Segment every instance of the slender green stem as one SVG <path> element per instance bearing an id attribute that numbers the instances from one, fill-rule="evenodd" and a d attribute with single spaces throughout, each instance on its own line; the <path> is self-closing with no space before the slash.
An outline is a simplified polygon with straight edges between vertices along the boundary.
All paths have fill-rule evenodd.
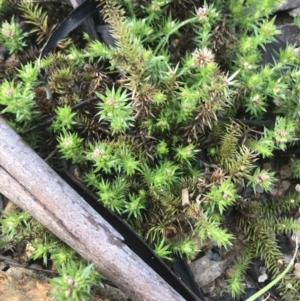
<path id="1" fill-rule="evenodd" d="M 296 244 L 295 251 L 292 259 L 286 268 L 282 273 L 266 286 L 260 290 L 255 294 L 246 300 L 247 301 L 254 301 L 270 289 L 280 281 L 287 273 L 292 266 L 295 260 L 297 254 L 298 248 L 298 238 L 295 239 Z"/>

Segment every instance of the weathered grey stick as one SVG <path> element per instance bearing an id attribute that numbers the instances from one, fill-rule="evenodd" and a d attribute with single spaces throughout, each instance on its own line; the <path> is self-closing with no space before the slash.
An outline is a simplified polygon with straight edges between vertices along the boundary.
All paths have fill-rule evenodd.
<path id="1" fill-rule="evenodd" d="M 0 115 L 0 192 L 30 214 L 82 256 L 94 263 L 95 267 L 132 299 L 138 301 L 181 301 L 185 300 L 131 250 L 123 242 L 122 236 L 95 211 L 69 186 L 20 138 L 8 125 Z"/>

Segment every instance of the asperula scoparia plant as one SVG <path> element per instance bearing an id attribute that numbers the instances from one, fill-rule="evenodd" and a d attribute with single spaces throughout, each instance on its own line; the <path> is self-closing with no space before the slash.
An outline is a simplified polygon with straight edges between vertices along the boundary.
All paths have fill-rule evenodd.
<path id="1" fill-rule="evenodd" d="M 281 152 L 291 153 L 298 140 L 299 115 L 298 88 L 300 77 L 298 66 L 300 60 L 297 48 L 291 44 L 281 50 L 273 63 L 261 64 L 264 46 L 273 41 L 280 32 L 275 25 L 275 17 L 269 17 L 278 1 L 270 0 L 259 1 L 221 0 L 204 2 L 201 6 L 195 1 L 167 1 L 154 0 L 150 2 L 123 0 L 104 1 L 102 12 L 115 41 L 115 48 L 90 39 L 87 34 L 72 36 L 41 60 L 40 67 L 47 72 L 46 81 L 37 75 L 37 49 L 33 43 L 24 43 L 25 33 L 20 30 L 16 21 L 18 17 L 31 24 L 29 37 L 39 43 L 49 36 L 49 6 L 37 4 L 20 3 L 17 9 L 13 9 L 13 0 L 2 1 L 0 7 L 4 20 L 1 26 L 0 43 L 9 50 L 9 57 L 0 61 L 1 66 L 0 105 L 1 112 L 17 131 L 23 131 L 37 124 L 40 120 L 55 116 L 51 125 L 45 130 L 40 128 L 24 138 L 44 157 L 48 157 L 48 149 L 60 151 L 50 161 L 55 167 L 65 160 L 71 164 L 78 164 L 83 172 L 81 180 L 98 195 L 100 202 L 124 218 L 139 235 L 164 259 L 169 260 L 172 251 L 191 260 L 208 240 L 219 247 L 230 248 L 236 236 L 235 228 L 239 228 L 245 237 L 243 250 L 228 285 L 231 294 L 236 297 L 243 292 L 243 274 L 254 257 L 261 256 L 268 270 L 276 276 L 281 272 L 277 262 L 282 256 L 272 234 L 299 230 L 300 225 L 287 214 L 299 206 L 300 198 L 297 194 L 279 197 L 272 195 L 278 181 L 276 171 L 261 168 L 262 164 Z M 280 291 L 296 301 L 299 284 L 292 275 L 286 275 L 279 285 Z M 9 25 L 16 28 L 14 42 L 8 43 L 1 40 Z M 71 107 L 92 96 L 98 99 L 75 111 Z M 254 195 L 263 195 L 267 201 L 251 200 L 246 193 L 250 189 Z M 188 189 L 189 205 L 182 206 L 182 189 Z M 298 158 L 291 156 L 295 175 L 299 176 Z M 226 221 L 227 213 L 234 210 L 236 214 L 234 221 Z M 76 291 L 67 287 L 69 278 L 64 278 L 65 291 Z M 8 74 L 5 67 L 12 71 Z"/>

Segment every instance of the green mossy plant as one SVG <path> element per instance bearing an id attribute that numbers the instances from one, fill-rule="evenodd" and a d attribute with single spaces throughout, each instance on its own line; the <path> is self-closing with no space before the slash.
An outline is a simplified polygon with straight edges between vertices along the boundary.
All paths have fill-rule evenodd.
<path id="1" fill-rule="evenodd" d="M 27 254 L 32 260 L 42 259 L 44 265 L 48 266 L 50 259 L 60 275 L 51 279 L 52 289 L 52 295 L 55 300 L 89 300 L 92 296 L 90 292 L 92 286 L 99 285 L 103 286 L 102 281 L 104 277 L 94 269 L 93 265 L 88 263 L 51 233 L 39 223 L 32 218 L 28 213 L 17 210 L 10 213 L 4 212 L 4 217 L 1 221 L 1 228 L 0 247 L 20 245 L 26 246 Z"/>
<path id="2" fill-rule="evenodd" d="M 51 280 L 53 295 L 54 299 L 63 301 L 74 300 L 79 300 L 83 301 L 90 300 L 92 297 L 91 290 L 92 286 L 99 285 L 99 281 L 104 278 L 98 273 L 94 270 L 93 264 L 85 265 L 80 262 L 70 261 L 58 268 L 58 272 L 59 272 L 61 276 Z"/>
<path id="3" fill-rule="evenodd" d="M 275 171 L 263 169 L 261 164 L 281 151 L 289 152 L 298 142 L 299 112 L 299 51 L 292 44 L 280 51 L 273 63 L 261 64 L 262 54 L 266 44 L 274 41 L 279 31 L 275 24 L 275 17 L 269 18 L 278 0 L 227 1 L 207 1 L 199 8 L 194 1 L 105 1 L 102 12 L 115 42 L 115 47 L 91 40 L 85 33 L 80 42 L 70 39 L 40 61 L 40 67 L 46 71 L 47 78 L 38 78 L 37 59 L 32 45 L 18 44 L 17 59 L 23 63 L 11 76 L 2 71 L 0 78 L 5 78 L 0 87 L 0 108 L 3 115 L 20 131 L 37 124 L 39 118 L 55 117 L 46 132 L 40 129 L 35 132 L 34 146 L 44 151 L 40 141 L 47 138 L 51 149 L 59 149 L 61 163 L 54 160 L 50 164 L 78 164 L 83 174 L 81 178 L 87 186 L 95 192 L 103 204 L 123 217 L 138 234 L 163 258 L 168 260 L 172 251 L 191 260 L 199 250 L 194 240 L 198 239 L 201 246 L 210 240 L 220 247 L 231 248 L 238 227 L 245 237 L 240 260 L 236 265 L 228 287 L 235 298 L 243 292 L 242 276 L 254 257 L 259 256 L 264 260 L 268 270 L 275 278 L 282 272 L 277 260 L 282 258 L 274 234 L 299 230 L 298 222 L 288 217 L 290 212 L 299 206 L 300 196 L 296 194 L 279 198 L 271 195 L 279 177 Z M 39 43 L 47 39 L 50 33 L 47 15 L 42 6 L 22 3 L 17 12 L 32 26 L 31 35 Z M 278 284 L 281 292 L 296 301 L 300 283 L 288 273 Z M 295 177 L 299 177 L 299 159 L 293 156 L 290 160 Z M 253 195 L 263 195 L 267 200 L 251 200 L 244 192 L 249 189 Z M 35 255 L 48 259 L 47 254 L 55 252 L 41 247 Z M 76 111 L 72 108 L 92 96 L 96 99 Z M 226 213 L 234 209 L 237 219 L 226 223 Z M 184 206 L 182 202 L 182 190 L 188 190 L 188 203 Z M 20 50 L 32 49 L 25 63 Z M 72 293 L 66 282 L 64 277 L 63 289 Z M 12 54 L 16 46 L 5 45 Z M 72 270 L 75 264 L 70 264 L 67 269 Z M 4 17 L 8 10 L 1 10 Z"/>
<path id="4" fill-rule="evenodd" d="M 0 43 L 8 49 L 10 54 L 15 53 L 13 52 L 19 51 L 27 45 L 24 41 L 24 40 L 27 35 L 26 33 L 22 32 L 20 25 L 15 22 L 14 17 L 11 17 L 13 18 L 9 21 L 11 22 L 5 21 L 1 24 L 0 33 Z"/>

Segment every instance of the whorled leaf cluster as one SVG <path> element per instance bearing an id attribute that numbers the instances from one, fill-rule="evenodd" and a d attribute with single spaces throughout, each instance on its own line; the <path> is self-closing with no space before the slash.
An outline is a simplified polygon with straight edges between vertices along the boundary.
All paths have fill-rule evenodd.
<path id="1" fill-rule="evenodd" d="M 266 65 L 260 64 L 264 45 L 274 40 L 278 32 L 274 19 L 267 18 L 277 1 L 265 0 L 263 8 L 259 0 L 246 1 L 208 1 L 200 7 L 189 1 L 111 1 L 105 1 L 102 11 L 105 21 L 110 24 L 109 31 L 115 41 L 114 47 L 92 40 L 86 35 L 67 40 L 41 60 L 42 73 L 37 74 L 37 52 L 35 46 L 48 38 L 52 27 L 43 5 L 23 4 L 15 11 L 8 5 L 2 15 L 19 27 L 17 19 L 9 19 L 12 13 L 30 24 L 30 36 L 36 43 L 25 39 L 26 44 L 9 49 L 12 54 L 0 57 L 0 66 L 11 66 L 0 71 L 0 110 L 17 130 L 24 131 L 51 117 L 55 117 L 46 130 L 41 126 L 25 136 L 32 146 L 56 168 L 67 165 L 81 171 L 76 176 L 95 192 L 106 206 L 121 215 L 154 249 L 163 258 L 168 259 L 171 251 L 191 259 L 209 239 L 220 247 L 230 248 L 238 228 L 244 233 L 244 248 L 228 286 L 235 297 L 242 292 L 242 275 L 254 257 L 261 256 L 265 261 L 267 269 L 275 276 L 281 272 L 277 260 L 282 257 L 276 242 L 275 233 L 289 233 L 299 228 L 298 222 L 291 218 L 291 212 L 299 206 L 300 198 L 297 194 L 279 199 L 271 194 L 278 180 L 277 170 L 262 169 L 262 164 L 285 152 L 290 159 L 295 177 L 299 177 L 299 161 L 294 151 L 297 144 L 299 120 L 297 97 L 300 59 L 297 49 L 291 45 L 280 51 L 277 61 Z M 299 290 L 299 283 L 290 275 L 280 283 L 280 290 L 297 300 L 293 292 Z M 226 221 L 227 212 L 236 212 L 234 221 Z M 288 280 L 293 285 L 291 290 L 285 284 Z M 8 104 L 8 97 L 15 101 Z M 20 98 L 25 102 L 19 107 Z"/>

